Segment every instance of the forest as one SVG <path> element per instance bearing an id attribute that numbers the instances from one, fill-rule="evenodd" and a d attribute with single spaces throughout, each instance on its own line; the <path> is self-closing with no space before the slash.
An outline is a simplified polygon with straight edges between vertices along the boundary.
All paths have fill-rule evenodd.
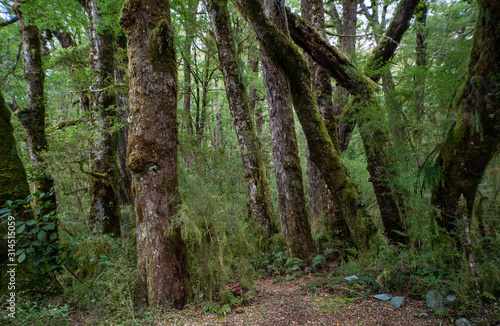
<path id="1" fill-rule="evenodd" d="M 500 325 L 500 0 L 0 0 L 0 324 L 15 325 Z"/>

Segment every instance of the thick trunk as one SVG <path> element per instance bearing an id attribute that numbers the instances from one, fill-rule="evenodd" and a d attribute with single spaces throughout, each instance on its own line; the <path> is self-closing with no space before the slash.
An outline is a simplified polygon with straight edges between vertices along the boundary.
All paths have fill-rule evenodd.
<path id="1" fill-rule="evenodd" d="M 334 196 L 339 209 L 343 212 L 354 240 L 359 248 L 367 248 L 370 244 L 370 240 L 381 241 L 368 215 L 363 203 L 359 199 L 359 194 L 355 185 L 346 173 L 341 163 L 339 152 L 333 145 L 327 129 L 318 109 L 311 86 L 311 75 L 305 59 L 289 38 L 285 35 L 267 18 L 258 0 L 244 0 L 236 2 L 238 9 L 250 22 L 256 34 L 267 57 L 272 58 L 279 63 L 279 67 L 288 78 L 295 109 L 305 134 L 311 155 L 311 159 L 321 171 L 328 187 Z"/>
<path id="2" fill-rule="evenodd" d="M 290 85 L 287 76 L 273 55 L 261 46 L 261 59 L 269 111 L 269 121 L 271 133 L 271 140 L 278 195 L 278 206 L 284 234 L 287 240 L 288 247 L 292 256 L 301 258 L 307 264 L 316 254 L 307 213 L 299 155 L 294 123 Z M 282 30 L 286 31 L 286 17 L 284 17 L 284 10 L 283 1 L 277 0 L 270 0 L 263 2 L 268 14 Z"/>
<path id="3" fill-rule="evenodd" d="M 173 31 L 170 21 L 170 7 L 168 1 L 156 0 L 131 0 L 126 2 L 122 12 L 121 22 L 127 33 L 130 82 L 130 118 L 131 122 L 127 152 L 128 160 L 127 168 L 133 173 L 133 185 L 135 205 L 137 237 L 138 276 L 136 288 L 136 303 L 167 307 L 171 305 L 175 307 L 183 307 L 191 298 L 186 246 L 181 234 L 181 227 L 179 221 L 175 220 L 181 202 L 178 187 L 177 162 L 178 131 L 177 122 L 177 75 Z"/>
<path id="4" fill-rule="evenodd" d="M 457 115 L 456 121 L 450 129 L 444 142 L 441 146 L 435 167 L 441 174 L 440 181 L 432 193 L 432 203 L 439 208 L 440 216 L 437 220 L 439 225 L 458 237 L 457 220 L 460 216 L 458 204 L 460 197 L 463 193 L 467 204 L 467 210 L 470 214 L 479 183 L 490 160 L 499 149 L 500 143 L 500 89 L 498 85 L 498 77 L 500 73 L 500 35 L 498 28 L 500 20 L 500 3 L 496 1 L 479 0 L 478 16 L 475 28 L 466 81 L 455 107 Z"/>
<path id="5" fill-rule="evenodd" d="M 261 145 L 256 134 L 251 115 L 245 87 L 242 81 L 242 76 L 237 61 L 235 46 L 230 25 L 229 14 L 227 6 L 227 0 L 208 0 L 209 13 L 213 27 L 218 49 L 219 58 L 224 78 L 226 93 L 240 147 L 248 193 L 250 206 L 254 220 L 259 227 L 264 238 L 264 245 L 268 243 L 270 235 L 276 231 L 273 219 L 273 208 L 266 174 Z"/>
<path id="6" fill-rule="evenodd" d="M 18 154 L 16 143 L 13 133 L 14 131 L 11 121 L 11 114 L 6 104 L 1 91 L 0 94 L 0 187 L 0 208 L 5 204 L 7 200 L 24 200 L 30 195 L 29 186 L 27 180 L 27 176 L 22 162 Z M 8 242 L 6 238 L 7 234 L 7 223 L 0 226 L 0 269 L 4 272 L 8 259 Z M 24 209 L 20 208 L 15 213 L 18 220 L 28 218 L 24 215 Z"/>
<path id="7" fill-rule="evenodd" d="M 35 178 L 36 192 L 48 194 L 39 201 L 44 207 L 41 211 L 40 216 L 53 212 L 57 210 L 57 205 L 53 179 L 46 170 L 46 164 L 41 154 L 48 150 L 48 145 L 45 132 L 45 112 L 44 83 L 45 73 L 42 67 L 42 59 L 40 34 L 39 29 L 35 26 L 26 24 L 25 20 L 20 11 L 20 5 L 17 0 L 14 9 L 20 21 L 20 30 L 23 47 L 24 71 L 24 76 L 27 83 L 28 95 L 27 93 L 28 100 L 27 107 L 18 109 L 15 114 L 23 126 L 26 135 L 31 164 L 33 165 Z"/>
<path id="8" fill-rule="evenodd" d="M 310 152 L 308 149 L 307 154 L 307 169 L 309 189 L 309 211 L 311 220 L 311 224 L 318 227 L 322 224 L 320 219 L 325 218 L 327 227 L 340 243 L 347 241 L 350 235 L 343 212 L 339 210 L 336 210 L 339 206 L 335 204 L 334 197 L 328 188 L 319 169 L 310 159 Z M 316 99 L 320 113 L 325 122 L 330 137 L 334 145 L 338 150 L 338 143 L 336 129 L 336 120 L 334 114 L 334 106 L 332 100 L 332 88 L 328 71 L 324 68 L 316 63 L 308 56 L 308 64 L 312 71 L 313 79 L 313 88 L 316 95 Z M 302 1 L 302 14 L 305 19 L 309 20 L 318 31 L 324 32 L 325 24 L 324 18 L 323 3 L 319 0 L 312 1 Z"/>
<path id="9" fill-rule="evenodd" d="M 94 89 L 91 99 L 91 110 L 95 112 L 94 122 L 98 135 L 98 140 L 93 144 L 92 161 L 91 200 L 90 221 L 94 231 L 99 234 L 111 234 L 117 237 L 121 236 L 121 225 L 119 187 L 120 171 L 118 161 L 118 136 L 112 125 L 117 120 L 116 97 L 114 92 L 107 90 L 114 82 L 115 65 L 114 58 L 116 47 L 114 40 L 114 33 L 108 29 L 101 26 L 103 18 L 97 0 L 88 0 L 87 9 L 90 20 L 90 44 L 91 48 L 90 63 L 93 76 L 93 81 L 92 85 Z"/>
<path id="10" fill-rule="evenodd" d="M 403 115 L 402 108 L 399 101 L 396 96 L 395 90 L 395 86 L 392 74 L 390 67 L 386 66 L 383 74 L 382 81 L 385 102 L 388 112 L 389 125 L 390 125 L 392 140 L 396 148 L 401 148 L 405 143 L 404 127 L 404 123 L 402 117 Z"/>
<path id="11" fill-rule="evenodd" d="M 354 110 L 342 111 L 348 103 L 349 91 L 341 86 L 336 86 L 334 93 L 334 112 L 337 119 L 337 130 L 339 146 L 340 150 L 343 151 L 347 149 L 349 142 L 350 136 L 356 124 L 354 116 Z M 357 0 L 342 0 L 343 8 L 342 31 L 340 39 L 340 50 L 351 58 L 355 55 L 356 40 L 357 10 Z"/>

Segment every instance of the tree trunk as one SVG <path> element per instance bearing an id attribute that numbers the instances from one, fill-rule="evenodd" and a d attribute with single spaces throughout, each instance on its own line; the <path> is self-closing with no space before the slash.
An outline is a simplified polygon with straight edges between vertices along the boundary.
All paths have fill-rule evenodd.
<path id="1" fill-rule="evenodd" d="M 278 195 L 278 204 L 283 232 L 287 240 L 288 247 L 292 256 L 303 259 L 304 263 L 310 262 L 315 255 L 316 251 L 313 241 L 307 213 L 303 187 L 302 174 L 298 152 L 298 148 L 295 130 L 289 81 L 285 73 L 273 55 L 261 46 L 261 60 L 269 112 L 269 120 L 271 132 L 271 140 Z M 287 31 L 283 0 L 265 0 L 264 5 L 268 14 L 282 31 Z"/>
<path id="2" fill-rule="evenodd" d="M 318 110 L 311 86 L 311 75 L 306 62 L 302 55 L 289 38 L 285 35 L 267 18 L 259 1 L 255 0 L 244 0 L 236 2 L 238 9 L 250 22 L 267 57 L 273 58 L 279 62 L 279 67 L 288 77 L 295 110 L 303 128 L 311 154 L 311 159 L 321 171 L 325 181 L 330 190 L 335 196 L 335 202 L 339 204 L 339 209 L 344 213 L 354 241 L 360 249 L 369 247 L 371 240 L 377 243 L 383 241 L 376 230 L 363 204 L 359 199 L 359 194 L 356 186 L 345 172 L 342 166 L 339 153 L 333 145 L 324 122 Z"/>
<path id="3" fill-rule="evenodd" d="M 388 150 L 389 138 L 388 127 L 382 122 L 386 121 L 380 104 L 374 95 L 378 87 L 373 81 L 378 81 L 381 76 L 381 69 L 393 55 L 399 41 L 408 27 L 413 13 L 418 3 L 418 0 L 404 0 L 399 3 L 394 17 L 387 31 L 386 37 L 381 40 L 372 55 L 366 70 L 372 80 L 359 71 L 344 54 L 329 45 L 319 33 L 288 11 L 288 23 L 292 38 L 299 45 L 319 63 L 329 70 L 330 74 L 340 85 L 349 90 L 351 94 L 356 95 L 356 99 L 352 109 L 356 110 L 356 116 L 367 157 L 367 169 L 370 174 L 370 180 L 373 184 L 386 233 L 393 242 L 405 242 L 409 240 L 400 233 L 404 231 L 404 226 L 401 195 L 391 186 L 392 172 L 389 166 L 390 158 Z"/>
<path id="4" fill-rule="evenodd" d="M 456 121 L 450 129 L 439 151 L 439 155 L 435 163 L 435 169 L 440 172 L 440 179 L 437 186 L 432 192 L 432 203 L 439 209 L 440 215 L 437 221 L 438 225 L 447 230 L 455 236 L 458 236 L 457 222 L 459 217 L 459 209 L 458 205 L 460 197 L 463 193 L 466 201 L 468 214 L 472 213 L 472 207 L 479 183 L 490 160 L 499 149 L 500 143 L 500 89 L 497 78 L 500 74 L 500 35 L 497 30 L 500 22 L 500 3 L 496 1 L 479 0 L 478 16 L 474 32 L 472 49 L 470 56 L 466 81 L 456 104 L 455 109 L 457 114 Z"/>
<path id="5" fill-rule="evenodd" d="M 263 158 L 261 145 L 256 134 L 249 107 L 246 90 L 242 80 L 241 72 L 237 61 L 235 45 L 232 33 L 227 5 L 227 0 L 208 0 L 208 7 L 218 49 L 219 58 L 224 78 L 226 93 L 238 138 L 245 174 L 250 205 L 254 221 L 257 223 L 264 238 L 264 246 L 269 242 L 269 238 L 277 230 L 273 219 L 274 213 Z"/>
<path id="6" fill-rule="evenodd" d="M 27 83 L 28 95 L 27 93 L 28 100 L 27 107 L 18 109 L 15 114 L 23 126 L 26 135 L 31 164 L 33 165 L 34 169 L 36 192 L 47 194 L 37 204 L 45 206 L 40 213 L 40 217 L 57 210 L 57 204 L 53 178 L 48 174 L 46 164 L 41 154 L 48 150 L 48 145 L 45 132 L 45 111 L 44 82 L 45 74 L 42 67 L 42 59 L 40 33 L 38 27 L 31 25 L 27 25 L 21 12 L 20 1 L 15 1 L 14 10 L 19 18 L 20 24 L 20 30 L 23 47 L 24 71 L 24 75 Z M 56 223 L 57 225 L 57 217 L 54 217 Z"/>
<path id="7" fill-rule="evenodd" d="M 89 0 L 86 5 L 90 22 L 90 45 L 91 49 L 90 64 L 93 76 L 92 83 L 93 90 L 91 100 L 91 110 L 95 112 L 94 122 L 98 135 L 98 140 L 93 144 L 92 159 L 91 202 L 90 219 L 94 232 L 101 234 L 110 234 L 117 237 L 121 236 L 121 222 L 119 188 L 120 171 L 118 161 L 118 136 L 112 125 L 117 119 L 116 94 L 108 89 L 113 85 L 115 69 L 114 54 L 116 50 L 116 45 L 114 41 L 114 33 L 108 28 L 102 26 L 103 17 L 97 0 Z"/>
<path id="8" fill-rule="evenodd" d="M 311 224 L 320 227 L 321 222 L 320 218 L 326 218 L 327 227 L 339 242 L 344 244 L 349 240 L 350 234 L 343 213 L 339 210 L 335 210 L 339 207 L 335 202 L 334 198 L 327 186 L 319 169 L 310 159 L 310 151 L 307 149 L 307 169 L 309 189 L 309 211 L 311 220 Z M 308 64 L 312 71 L 313 79 L 313 89 L 316 94 L 316 99 L 320 113 L 325 122 L 330 137 L 335 148 L 338 149 L 338 142 L 332 95 L 333 90 L 330 81 L 330 77 L 327 70 L 316 63 L 307 55 Z M 301 5 L 303 17 L 310 22 L 319 31 L 324 33 L 325 26 L 323 4 L 321 0 L 307 1 L 303 0 Z"/>
<path id="9" fill-rule="evenodd" d="M 176 218 L 181 203 L 178 186 L 177 163 L 178 130 L 177 119 L 177 71 L 169 2 L 160 0 L 129 0 L 124 6 L 120 22 L 124 27 L 127 35 L 130 82 L 130 133 L 127 151 L 128 161 L 127 167 L 133 174 L 133 186 L 135 203 L 137 238 L 138 276 L 136 288 L 136 303 L 167 307 L 171 305 L 180 308 L 190 301 L 191 294 L 186 246 L 181 234 L 180 222 Z"/>
<path id="10" fill-rule="evenodd" d="M 347 149 L 349 143 L 350 135 L 354 129 L 356 122 L 354 116 L 354 110 L 347 110 L 345 113 L 343 110 L 348 103 L 349 91 L 341 86 L 336 86 L 334 93 L 334 113 L 337 118 L 337 132 L 340 151 L 343 151 Z M 340 50 L 351 58 L 355 55 L 356 41 L 357 9 L 358 0 L 343 0 L 342 3 L 343 7 L 342 30 L 342 36 L 340 38 Z"/>
<path id="11" fill-rule="evenodd" d="M 0 208 L 5 204 L 7 200 L 24 200 L 30 195 L 29 186 L 27 180 L 27 176 L 22 162 L 18 154 L 16 143 L 13 133 L 14 131 L 11 121 L 11 114 L 6 104 L 1 91 L 0 94 L 0 188 Z M 0 269 L 4 272 L 8 261 L 8 240 L 3 236 L 7 236 L 7 223 L 0 226 Z M 18 220 L 27 219 L 24 215 L 24 210 L 21 206 L 15 213 Z M 0 278 L 2 279 L 4 274 Z"/>
<path id="12" fill-rule="evenodd" d="M 425 92 L 425 78 L 427 67 L 426 59 L 427 55 L 425 38 L 426 34 L 425 30 L 426 26 L 427 8 L 426 0 L 421 0 L 416 12 L 416 21 L 417 25 L 416 38 L 416 63 L 418 68 L 416 79 L 416 118 L 416 125 L 413 132 L 415 141 L 419 144 L 421 143 L 421 117 L 423 116 L 425 108 L 424 106 Z"/>

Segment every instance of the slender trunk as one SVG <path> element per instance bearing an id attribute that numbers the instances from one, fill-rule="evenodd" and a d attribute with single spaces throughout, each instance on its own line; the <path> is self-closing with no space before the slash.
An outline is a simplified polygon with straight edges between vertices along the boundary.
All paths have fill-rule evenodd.
<path id="1" fill-rule="evenodd" d="M 417 25 L 416 38 L 416 63 L 418 68 L 416 79 L 416 125 L 413 132 L 415 141 L 420 144 L 421 142 L 421 117 L 423 116 L 425 108 L 424 104 L 425 94 L 425 76 L 427 68 L 426 65 L 426 55 L 427 57 L 425 34 L 427 11 L 427 5 L 426 0 L 421 0 L 416 12 L 416 21 Z"/>
<path id="2" fill-rule="evenodd" d="M 310 159 L 310 151 L 307 149 L 307 169 L 309 189 L 309 211 L 312 225 L 322 224 L 320 218 L 326 218 L 327 222 L 327 228 L 335 235 L 335 239 L 340 243 L 344 243 L 349 240 L 350 234 L 343 212 L 337 209 L 341 206 L 335 204 L 334 197 L 328 188 L 319 169 Z M 330 137 L 334 146 L 338 151 L 338 141 L 332 96 L 333 90 L 330 82 L 330 78 L 327 70 L 316 63 L 307 55 L 308 64 L 312 71 L 313 79 L 313 88 L 316 95 L 316 99 L 320 113 L 325 122 Z M 324 32 L 325 26 L 323 6 L 322 1 L 317 0 L 313 1 L 302 1 L 302 12 L 304 18 L 312 23 L 318 31 Z"/>
<path id="3" fill-rule="evenodd" d="M 212 22 L 225 84 L 226 93 L 238 138 L 245 174 L 250 206 L 254 220 L 258 225 L 262 234 L 265 238 L 263 242 L 264 246 L 269 243 L 269 238 L 276 230 L 273 218 L 274 213 L 266 174 L 261 145 L 255 132 L 245 88 L 237 59 L 235 45 L 230 24 L 227 0 L 208 0 L 209 14 Z"/>
<path id="4" fill-rule="evenodd" d="M 20 24 L 20 30 L 23 47 L 24 71 L 24 76 L 27 83 L 28 95 L 27 93 L 28 100 L 27 107 L 18 109 L 15 114 L 23 126 L 26 135 L 31 164 L 33 165 L 34 169 L 36 192 L 47 194 L 40 200 L 39 204 L 44 206 L 40 213 L 40 216 L 57 211 L 57 204 L 53 178 L 48 174 L 46 164 L 41 153 L 47 151 L 48 147 L 45 131 L 45 112 L 44 83 L 45 73 L 42 67 L 42 59 L 40 33 L 38 27 L 32 25 L 28 25 L 22 15 L 19 1 L 15 1 L 14 10 L 19 18 Z"/>
<path id="5" fill-rule="evenodd" d="M 183 82 L 183 116 L 185 116 L 184 123 L 188 135 L 192 135 L 193 131 L 193 120 L 191 114 L 191 90 L 192 92 L 191 83 L 191 49 L 193 38 L 194 31 L 190 20 L 186 20 L 185 27 L 186 37 L 183 45 L 184 45 L 183 61 L 184 65 L 183 74 L 184 79 Z"/>
<path id="6" fill-rule="evenodd" d="M 349 91 L 341 86 L 337 85 L 334 92 L 334 112 L 337 119 L 337 130 L 339 146 L 340 150 L 343 151 L 347 149 L 349 143 L 350 135 L 354 129 L 356 122 L 354 116 L 354 110 L 348 110 L 344 112 L 344 108 L 348 105 Z M 340 41 L 340 50 L 351 58 L 355 55 L 356 41 L 357 9 L 358 0 L 342 0 L 343 9 L 342 30 Z"/>
<path id="7" fill-rule="evenodd" d="M 385 100 L 385 102 L 388 112 L 389 123 L 391 131 L 392 140 L 396 148 L 400 148 L 405 144 L 404 129 L 404 123 L 402 119 L 402 109 L 400 104 L 397 98 L 396 98 L 394 81 L 390 67 L 386 67 L 386 70 L 382 77 L 382 83 Z"/>
<path id="8" fill-rule="evenodd" d="M 215 147 L 217 151 L 221 151 L 222 149 L 223 138 L 222 133 L 222 117 L 221 106 L 219 98 L 219 93 L 217 92 L 215 101 L 216 111 L 216 117 L 215 136 L 215 140 L 216 142 Z M 217 78 L 215 81 L 215 87 L 217 90 L 219 85 L 219 81 Z"/>
<path id="9" fill-rule="evenodd" d="M 136 215 L 138 271 L 136 290 L 136 303 L 167 307 L 171 305 L 175 307 L 183 307 L 190 299 L 191 295 L 186 245 L 181 235 L 181 226 L 176 217 L 181 203 L 178 186 L 177 163 L 177 148 L 178 144 L 177 127 L 177 71 L 169 2 L 160 0 L 130 0 L 124 5 L 120 22 L 125 29 L 127 37 L 130 80 L 130 132 L 127 153 L 128 158 L 127 167 L 133 174 L 133 185 Z"/>
<path id="10" fill-rule="evenodd" d="M 267 18 L 259 1 L 255 0 L 243 0 L 236 3 L 238 9 L 250 22 L 261 44 L 263 51 L 268 56 L 274 57 L 280 63 L 279 67 L 288 77 L 295 110 L 303 128 L 311 154 L 311 159 L 321 171 L 327 185 L 335 198 L 340 210 L 344 213 L 354 241 L 360 249 L 369 247 L 371 241 L 378 243 L 382 241 L 365 209 L 363 204 L 359 199 L 359 194 L 356 186 L 346 173 L 341 163 L 340 156 L 332 142 L 327 129 L 318 109 L 311 86 L 311 75 L 306 62 L 302 55 L 289 38 L 285 35 Z"/>
<path id="11" fill-rule="evenodd" d="M 275 58 L 261 46 L 261 60 L 269 112 L 269 120 L 271 132 L 271 140 L 278 195 L 278 206 L 284 234 L 287 240 L 288 247 L 292 256 L 302 258 L 306 264 L 315 256 L 316 252 L 311 233 L 306 207 L 297 141 L 295 131 L 290 85 L 287 76 Z M 287 32 L 283 0 L 265 0 L 264 5 L 268 14 L 281 30 Z"/>
<path id="12" fill-rule="evenodd" d="M 438 184 L 432 192 L 432 203 L 439 209 L 440 215 L 437 219 L 438 225 L 456 236 L 458 235 L 457 222 L 459 215 L 458 203 L 461 195 L 464 195 L 467 205 L 467 212 L 471 213 L 478 186 L 488 164 L 500 147 L 500 89 L 498 85 L 498 77 L 500 73 L 500 37 L 497 27 L 500 21 L 500 2 L 494 1 L 478 0 L 478 16 L 475 27 L 466 80 L 458 100 L 455 106 L 457 117 L 439 150 L 439 155 L 435 163 L 435 169 L 440 172 L 440 178 Z"/>
<path id="13" fill-rule="evenodd" d="M 382 39 L 372 54 L 366 72 L 371 80 L 358 70 L 346 56 L 335 48 L 330 46 L 319 33 L 302 21 L 289 11 L 287 15 L 292 38 L 300 46 L 319 63 L 329 70 L 330 74 L 337 82 L 356 97 L 351 109 L 355 110 L 357 122 L 360 127 L 360 131 L 365 151 L 367 155 L 367 169 L 370 174 L 370 180 L 373 184 L 378 204 L 387 234 L 393 242 L 405 242 L 409 240 L 401 235 L 404 230 L 404 226 L 401 195 L 391 186 L 392 172 L 389 166 L 390 158 L 388 149 L 389 139 L 388 126 L 384 123 L 385 119 L 381 105 L 374 95 L 378 88 L 374 81 L 378 81 L 381 76 L 381 69 L 393 55 L 398 43 L 409 26 L 409 22 L 418 3 L 418 0 L 403 0 L 398 5 L 395 15 L 388 28 L 386 35 L 388 37 Z"/>
<path id="14" fill-rule="evenodd" d="M 121 236 L 121 222 L 119 188 L 120 171 L 118 161 L 118 138 L 112 124 L 116 122 L 117 116 L 116 103 L 116 94 L 108 89 L 114 82 L 115 65 L 114 58 L 116 47 L 114 40 L 114 33 L 108 29 L 101 26 L 103 18 L 97 0 L 88 0 L 87 9 L 90 22 L 90 42 L 91 46 L 90 63 L 93 76 L 93 89 L 90 108 L 95 112 L 94 122 L 98 135 L 98 140 L 93 144 L 92 159 L 91 204 L 90 219 L 94 232 L 101 234 L 110 234 L 117 237 Z"/>

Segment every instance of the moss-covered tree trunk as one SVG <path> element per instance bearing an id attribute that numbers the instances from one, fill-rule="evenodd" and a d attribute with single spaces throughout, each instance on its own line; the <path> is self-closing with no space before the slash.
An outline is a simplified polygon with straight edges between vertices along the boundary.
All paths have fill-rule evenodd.
<path id="1" fill-rule="evenodd" d="M 94 232 L 101 234 L 111 234 L 115 236 L 121 236 L 121 225 L 119 187 L 120 170 L 118 163 L 118 135 L 113 126 L 117 119 L 116 94 L 108 89 L 114 82 L 115 64 L 114 55 L 116 48 L 113 31 L 102 23 L 103 19 L 99 1 L 95 0 L 87 0 L 87 10 L 90 22 L 90 64 L 92 72 L 92 81 L 93 91 L 91 97 L 91 110 L 95 113 L 93 121 L 98 133 L 97 138 L 93 145 L 92 158 L 91 202 L 90 219 Z"/>
<path id="2" fill-rule="evenodd" d="M 312 224 L 318 232 L 320 228 L 325 227 L 331 234 L 335 235 L 335 240 L 344 246 L 345 242 L 349 240 L 350 234 L 343 213 L 335 202 L 334 197 L 328 188 L 319 169 L 310 159 L 310 153 L 308 149 L 307 154 L 307 168 L 309 191 L 309 212 Z M 338 140 L 336 127 L 337 123 L 334 113 L 334 104 L 332 100 L 332 95 L 333 91 L 328 71 L 307 55 L 307 62 L 312 72 L 313 86 L 319 111 L 324 120 L 334 147 L 338 150 Z M 308 0 L 301 1 L 302 17 L 309 21 L 319 32 L 324 33 L 325 28 L 325 24 L 323 2 L 319 0 L 310 1 Z"/>
<path id="3" fill-rule="evenodd" d="M 303 186 L 303 182 L 294 123 L 292 99 L 289 80 L 278 59 L 263 46 L 261 46 L 261 61 L 269 113 L 269 120 L 271 135 L 271 141 L 278 196 L 278 205 L 282 228 L 287 241 L 288 247 L 292 256 L 303 259 L 305 263 L 310 262 L 315 255 L 316 251 L 313 241 L 307 212 Z M 287 31 L 283 0 L 265 0 L 264 7 L 271 18 L 282 31 Z"/>
<path id="4" fill-rule="evenodd" d="M 45 112 L 44 83 L 45 73 L 42 67 L 42 54 L 41 47 L 40 32 L 37 26 L 27 24 L 22 14 L 22 9 L 18 0 L 14 6 L 14 10 L 19 18 L 20 26 L 20 31 L 23 48 L 22 52 L 24 63 L 24 77 L 26 81 L 28 90 L 26 107 L 20 108 L 16 111 L 16 115 L 23 127 L 26 135 L 30 158 L 30 162 L 33 167 L 36 191 L 45 195 L 38 204 L 44 207 L 41 211 L 40 216 L 57 211 L 57 206 L 56 197 L 54 189 L 54 181 L 47 171 L 47 167 L 42 154 L 48 149 L 48 144 L 45 132 Z"/>
<path id="5" fill-rule="evenodd" d="M 311 155 L 311 159 L 321 171 L 325 181 L 344 215 L 355 243 L 360 249 L 369 247 L 371 240 L 377 243 L 382 241 L 372 222 L 363 204 L 360 200 L 357 188 L 343 168 L 338 150 L 333 145 L 324 122 L 317 108 L 317 104 L 312 90 L 311 75 L 305 59 L 288 36 L 282 32 L 267 18 L 259 1 L 254 0 L 235 1 L 239 10 L 251 24 L 267 57 L 275 60 L 288 78 L 295 110 L 300 121 L 305 134 Z"/>
<path id="6" fill-rule="evenodd" d="M 257 224 L 264 238 L 264 247 L 269 241 L 269 237 L 276 231 L 273 208 L 266 173 L 261 145 L 256 134 L 248 103 L 247 95 L 239 65 L 237 61 L 235 44 L 230 23 L 229 12 L 227 6 L 227 0 L 208 0 L 208 8 L 218 49 L 219 58 L 224 78 L 226 94 L 238 139 L 245 173 L 250 206 L 254 220 Z"/>
<path id="7" fill-rule="evenodd" d="M 444 142 L 441 146 L 435 166 L 441 173 L 439 185 L 432 191 L 432 203 L 439 209 L 440 215 L 437 221 L 439 225 L 458 237 L 457 225 L 459 216 L 459 196 L 464 195 L 467 205 L 467 210 L 470 215 L 479 183 L 489 162 L 499 149 L 500 141 L 500 2 L 496 1 L 478 0 L 478 14 L 475 27 L 466 80 L 455 107 L 457 116 L 455 122 L 449 131 Z"/>
<path id="8" fill-rule="evenodd" d="M 30 195 L 29 187 L 25 170 L 17 150 L 16 141 L 13 134 L 14 130 L 11 121 L 11 114 L 0 90 L 0 183 L 0 208 L 5 204 L 7 200 L 23 200 Z M 0 225 L 0 270 L 5 271 L 8 257 L 8 251 L 7 240 L 3 237 L 7 235 L 7 224 Z M 20 209 L 14 212 L 19 220 L 23 218 L 24 210 Z M 2 279 L 4 274 L 0 278 Z M 4 286 L 2 289 L 6 289 Z"/>
<path id="9" fill-rule="evenodd" d="M 120 21 L 127 33 L 130 82 L 130 132 L 127 152 L 128 158 L 127 166 L 133 175 L 133 187 L 135 204 L 137 237 L 138 277 L 136 287 L 136 303 L 165 307 L 172 306 L 181 308 L 190 300 L 191 294 L 186 246 L 181 234 L 181 226 L 176 217 L 181 203 L 178 186 L 177 163 L 178 132 L 177 115 L 177 71 L 169 2 L 162 0 L 130 0 L 125 3 Z"/>
<path id="10" fill-rule="evenodd" d="M 352 107 L 356 112 L 355 118 L 359 126 L 364 148 L 367 155 L 367 169 L 370 174 L 370 180 L 373 184 L 386 233 L 393 242 L 406 242 L 407 238 L 401 235 L 404 230 L 404 219 L 402 198 L 396 189 L 392 188 L 391 181 L 393 175 L 389 163 L 391 159 L 388 149 L 389 141 L 389 131 L 381 105 L 375 95 L 378 88 L 374 81 L 378 81 L 381 76 L 381 69 L 393 56 L 398 43 L 409 26 L 410 20 L 417 5 L 418 0 L 403 0 L 398 5 L 395 15 L 388 28 L 386 37 L 382 39 L 374 50 L 366 70 L 370 79 L 366 76 L 341 52 L 327 43 L 316 30 L 290 12 L 288 11 L 288 24 L 293 40 L 319 63 L 328 70 L 337 83 L 356 96 L 355 103 Z"/>

